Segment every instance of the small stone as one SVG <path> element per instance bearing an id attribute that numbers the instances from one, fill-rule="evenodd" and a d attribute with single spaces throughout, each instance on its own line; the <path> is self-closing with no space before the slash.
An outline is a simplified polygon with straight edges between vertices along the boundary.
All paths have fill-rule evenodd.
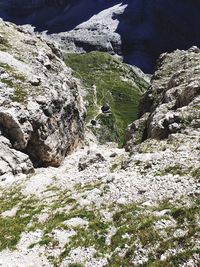
<path id="1" fill-rule="evenodd" d="M 5 72 L 6 73 L 2 73 L 0 76 L 1 79 L 8 79 L 9 78 L 9 74 Z"/>
<path id="2" fill-rule="evenodd" d="M 72 218 L 68 220 L 63 222 L 63 224 L 69 227 L 85 227 L 89 225 L 89 222 L 88 221 L 78 217 L 74 217 L 76 218 Z"/>
<path id="3" fill-rule="evenodd" d="M 40 215 L 39 213 L 38 220 L 39 223 L 44 223 L 48 220 L 49 216 L 49 214 L 47 213 L 41 213 Z"/>
<path id="4" fill-rule="evenodd" d="M 51 69 L 51 64 L 49 60 L 47 61 L 46 62 L 45 60 L 44 65 L 48 70 Z"/>
<path id="5" fill-rule="evenodd" d="M 115 179 L 115 175 L 110 175 L 106 178 L 106 182 L 109 183 L 113 182 Z"/>
<path id="6" fill-rule="evenodd" d="M 91 165 L 96 163 L 100 163 L 104 161 L 105 161 L 105 159 L 102 155 L 101 153 L 88 153 L 88 155 L 87 156 L 83 156 L 79 161 L 78 166 L 79 171 L 82 171 L 89 167 Z"/>
<path id="7" fill-rule="evenodd" d="M 80 206 L 85 207 L 86 206 L 90 206 L 91 204 L 91 203 L 88 199 L 84 199 L 82 198 L 78 200 L 80 205 Z"/>
<path id="8" fill-rule="evenodd" d="M 4 39 L 3 35 L 0 34 L 0 43 L 1 45 L 4 41 Z"/>
<path id="9" fill-rule="evenodd" d="M 170 210 L 168 209 L 166 209 L 161 211 L 157 212 L 159 211 L 155 212 L 155 215 L 161 217 L 165 215 L 170 213 Z"/>
<path id="10" fill-rule="evenodd" d="M 39 86 L 41 83 L 41 78 L 39 77 L 32 77 L 30 80 L 31 85 L 35 86 Z"/>
<path id="11" fill-rule="evenodd" d="M 142 202 L 142 206 L 146 206 L 149 207 L 153 206 L 153 202 L 150 200 L 148 201 L 147 201 L 143 203 Z"/>
<path id="12" fill-rule="evenodd" d="M 189 52 L 200 53 L 200 49 L 196 46 L 191 46 L 193 47 L 189 48 L 188 52 L 189 50 Z"/>
<path id="13" fill-rule="evenodd" d="M 127 199 L 123 197 L 122 197 L 117 200 L 117 204 L 122 204 L 123 205 L 127 204 Z"/>
<path id="14" fill-rule="evenodd" d="M 110 157 L 113 158 L 117 156 L 118 154 L 116 152 L 112 152 L 114 153 L 110 154 Z"/>
<path id="15" fill-rule="evenodd" d="M 102 173 L 98 175 L 97 178 L 99 180 L 101 180 L 107 176 L 107 173 Z"/>
<path id="16" fill-rule="evenodd" d="M 19 209 L 19 207 L 15 207 L 10 210 L 4 211 L 6 212 L 1 213 L 1 217 L 15 217 L 17 213 L 17 212 Z"/>

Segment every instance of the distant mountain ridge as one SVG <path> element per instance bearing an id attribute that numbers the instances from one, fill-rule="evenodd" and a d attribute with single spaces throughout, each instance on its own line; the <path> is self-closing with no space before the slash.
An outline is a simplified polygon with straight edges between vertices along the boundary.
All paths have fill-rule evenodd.
<path id="1" fill-rule="evenodd" d="M 19 0 L 11 1 L 0 0 L 0 17 L 18 24 L 32 24 L 38 31 L 42 31 L 46 30 L 50 33 L 56 33 L 73 31 L 70 37 L 78 49 L 82 48 L 86 51 L 98 50 L 105 51 L 108 46 L 107 52 L 119 54 L 123 56 L 125 62 L 136 65 L 146 72 L 153 72 L 156 60 L 162 52 L 170 52 L 177 48 L 182 49 L 187 49 L 193 45 L 200 46 L 200 35 L 199 31 L 200 19 L 199 13 L 200 7 L 200 2 L 195 0 L 179 0 L 175 1 L 171 0 L 113 0 L 109 1 L 103 0 L 61 0 L 49 1 L 41 0 L 35 1 Z M 119 35 L 117 42 L 115 36 L 110 29 L 102 28 L 102 24 L 107 20 L 102 17 L 96 25 L 87 24 L 87 32 L 85 40 L 82 37 L 80 43 L 80 32 L 77 30 L 81 24 L 87 22 L 93 17 L 97 15 L 101 12 L 120 4 L 127 7 L 119 14 L 115 12 L 111 14 L 113 21 L 118 22 L 117 28 L 113 31 Z M 99 36 L 96 41 L 98 46 L 93 41 L 96 37 L 95 33 Z M 105 38 L 101 38 L 102 34 L 109 35 Z M 110 44 L 114 47 L 110 49 Z M 66 36 L 62 37 L 66 40 Z M 114 35 L 114 41 L 112 40 Z"/>

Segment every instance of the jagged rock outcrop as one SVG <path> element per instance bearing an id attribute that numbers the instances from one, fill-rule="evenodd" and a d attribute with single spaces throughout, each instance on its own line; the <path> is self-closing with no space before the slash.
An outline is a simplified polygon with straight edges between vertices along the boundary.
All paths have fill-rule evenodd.
<path id="1" fill-rule="evenodd" d="M 183 138 L 187 136 L 191 138 L 199 138 L 200 118 L 200 68 L 199 64 L 200 60 L 200 49 L 196 47 L 192 47 L 187 51 L 177 50 L 170 54 L 165 53 L 160 56 L 158 63 L 158 69 L 153 76 L 151 81 L 151 85 L 143 97 L 140 102 L 140 119 L 129 126 L 126 136 L 126 149 L 131 150 L 137 143 L 139 137 L 139 144 L 146 139 L 151 139 L 162 140 L 179 135 Z"/>
<path id="2" fill-rule="evenodd" d="M 60 43 L 63 50 L 67 52 L 83 52 L 98 51 L 107 52 L 111 54 L 117 54 L 122 57 L 122 42 L 120 34 L 116 31 L 119 25 L 119 18 L 124 12 L 127 6 L 128 5 L 117 4 L 106 9 L 91 17 L 89 20 L 78 25 L 75 28 L 68 32 L 64 32 L 53 34 L 52 33 L 51 37 L 56 40 Z"/>
<path id="3" fill-rule="evenodd" d="M 27 166 L 22 168 L 22 172 L 31 166 L 28 155 L 35 166 L 47 166 L 49 165 L 58 166 L 66 155 L 75 149 L 83 139 L 84 133 L 83 125 L 84 111 L 79 93 L 79 89 L 76 80 L 71 76 L 71 71 L 58 56 L 62 57 L 60 50 L 52 43 L 48 43 L 35 35 L 30 27 L 17 27 L 9 23 L 0 23 L 0 33 L 1 37 L 0 46 L 0 116 L 1 138 L 9 140 L 1 145 L 1 151 L 7 150 L 7 153 L 13 153 L 16 162 L 27 162 Z M 6 172 L 11 171 L 15 173 L 12 168 L 5 167 Z M 0 157 L 7 163 L 9 162 L 3 157 Z"/>

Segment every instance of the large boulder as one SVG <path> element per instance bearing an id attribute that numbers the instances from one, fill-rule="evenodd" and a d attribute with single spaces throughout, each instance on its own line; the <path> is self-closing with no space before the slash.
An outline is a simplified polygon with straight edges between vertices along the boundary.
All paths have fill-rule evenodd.
<path id="1" fill-rule="evenodd" d="M 174 135 L 179 134 L 199 137 L 200 119 L 200 68 L 199 64 L 200 60 L 200 49 L 196 47 L 192 47 L 187 51 L 177 50 L 170 54 L 165 53 L 160 56 L 158 63 L 158 68 L 152 78 L 150 87 L 140 101 L 140 119 L 127 129 L 126 138 L 126 146 L 130 151 L 132 146 L 136 145 L 135 140 L 138 134 L 138 129 L 143 129 L 142 133 L 139 134 L 144 138 L 140 140 L 151 139 L 162 140 Z"/>
<path id="2" fill-rule="evenodd" d="M 1 22 L 0 27 L 1 36 L 0 49 L 0 122 L 1 132 L 0 137 L 4 136 L 10 142 L 12 151 L 16 150 L 28 155 L 35 166 L 59 166 L 65 156 L 76 148 L 83 139 L 84 135 L 83 122 L 85 112 L 79 93 L 79 88 L 76 81 L 72 76 L 71 71 L 58 56 L 62 57 L 61 53 L 57 47 L 52 43 L 46 42 L 40 37 L 35 35 L 31 27 L 17 27 L 9 23 L 5 23 Z M 19 154 L 17 151 L 13 154 Z"/>

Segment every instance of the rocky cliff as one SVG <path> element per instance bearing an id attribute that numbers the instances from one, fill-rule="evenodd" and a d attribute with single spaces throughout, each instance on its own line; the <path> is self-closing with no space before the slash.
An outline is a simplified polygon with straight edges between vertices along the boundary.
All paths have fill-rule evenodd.
<path id="1" fill-rule="evenodd" d="M 161 55 L 158 61 L 158 69 L 152 77 L 151 85 L 141 100 L 139 109 L 140 119 L 129 126 L 127 133 L 127 149 L 130 149 L 136 145 L 147 139 L 163 140 L 172 139 L 174 138 L 184 143 L 184 138 L 191 139 L 195 139 L 198 143 L 200 122 L 200 111 L 199 107 L 200 99 L 200 82 L 199 78 L 200 74 L 200 68 L 199 64 L 200 60 L 200 49 L 196 47 L 192 47 L 187 51 L 178 50 L 170 54 L 165 53 Z"/>
<path id="2" fill-rule="evenodd" d="M 32 1 L 21 0 L 10 1 L 0 0 L 0 17 L 14 22 L 18 24 L 32 24 L 40 31 L 46 30 L 50 33 L 61 33 L 53 37 L 59 39 L 65 50 L 86 51 L 99 50 L 117 54 L 123 57 L 126 62 L 136 65 L 141 68 L 146 72 L 153 72 L 156 60 L 160 54 L 167 51 L 170 52 L 178 48 L 183 49 L 187 49 L 193 45 L 200 45 L 200 38 L 198 25 L 200 24 L 199 13 L 200 6 L 199 1 L 193 0 L 174 1 L 172 0 L 123 0 L 125 1 L 115 0 L 110 1 L 104 0 L 90 0 L 42 1 L 44 0 Z"/>
<path id="3" fill-rule="evenodd" d="M 14 25 L 1 22 L 0 27 L 0 129 L 2 144 L 1 154 L 0 175 L 11 171 L 12 173 L 27 172 L 32 169 L 29 157 L 35 166 L 47 166 L 49 165 L 58 166 L 66 155 L 75 149 L 83 139 L 84 133 L 84 127 L 83 122 L 84 112 L 79 93 L 79 89 L 76 80 L 72 77 L 70 68 L 69 70 L 62 60 L 62 54 L 56 46 L 52 43 L 47 43 L 33 33 L 31 28 L 16 27 Z"/>

